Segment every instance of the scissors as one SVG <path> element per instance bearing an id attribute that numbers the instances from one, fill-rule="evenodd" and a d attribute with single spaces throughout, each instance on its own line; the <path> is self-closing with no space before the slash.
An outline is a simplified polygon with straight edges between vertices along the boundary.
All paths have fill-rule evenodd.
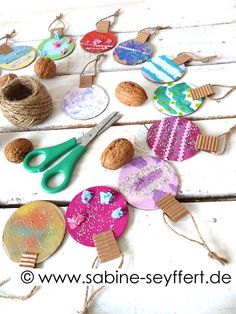
<path id="1" fill-rule="evenodd" d="M 44 148 L 40 148 L 32 151 L 26 155 L 23 162 L 23 166 L 27 171 L 35 173 L 36 172 L 42 172 L 45 170 L 58 159 L 70 151 L 72 151 L 53 167 L 46 171 L 43 176 L 41 181 L 41 185 L 44 190 L 49 193 L 56 193 L 61 191 L 65 189 L 68 185 L 71 179 L 73 171 L 78 161 L 87 150 L 87 145 L 95 138 L 110 127 L 112 124 L 121 118 L 121 115 L 117 112 L 113 112 L 88 132 L 84 135 L 76 139 L 75 137 L 57 145 Z M 55 187 L 51 187 L 47 184 L 53 177 L 61 173 L 62 173 L 64 177 L 63 182 L 59 185 Z M 45 157 L 43 161 L 39 164 L 35 166 L 30 165 L 32 159 L 39 155 L 43 155 Z"/>

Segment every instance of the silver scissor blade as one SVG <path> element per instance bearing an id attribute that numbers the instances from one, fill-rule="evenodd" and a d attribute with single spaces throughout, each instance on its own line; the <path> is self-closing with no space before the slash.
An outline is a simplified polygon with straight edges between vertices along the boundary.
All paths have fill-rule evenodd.
<path id="1" fill-rule="evenodd" d="M 77 143 L 85 146 L 89 144 L 95 137 L 99 135 L 107 129 L 115 122 L 121 118 L 121 114 L 118 113 L 118 112 L 114 112 L 112 113 L 99 123 L 93 128 L 83 136 L 77 139 Z"/>

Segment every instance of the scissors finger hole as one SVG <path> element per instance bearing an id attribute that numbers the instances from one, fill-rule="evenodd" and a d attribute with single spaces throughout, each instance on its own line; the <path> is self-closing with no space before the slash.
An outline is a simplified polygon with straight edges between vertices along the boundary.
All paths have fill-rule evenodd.
<path id="1" fill-rule="evenodd" d="M 44 161 L 46 157 L 44 154 L 39 154 L 34 156 L 30 159 L 29 164 L 31 167 L 35 167 L 39 165 L 44 162 Z"/>
<path id="2" fill-rule="evenodd" d="M 58 172 L 60 173 L 57 173 L 50 178 L 47 182 L 47 186 L 50 188 L 56 188 L 58 187 L 64 182 L 65 178 L 65 177 L 64 173 Z"/>

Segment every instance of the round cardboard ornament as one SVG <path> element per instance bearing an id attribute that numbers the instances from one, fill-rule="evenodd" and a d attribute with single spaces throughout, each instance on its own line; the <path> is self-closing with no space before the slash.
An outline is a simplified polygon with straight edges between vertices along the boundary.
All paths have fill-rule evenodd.
<path id="1" fill-rule="evenodd" d="M 63 214 L 56 205 L 46 201 L 35 201 L 22 206 L 16 210 L 6 223 L 3 233 L 3 245 L 9 258 L 15 262 L 19 262 L 23 253 L 37 253 L 37 259 L 36 263 L 40 263 L 52 255 L 59 247 L 64 237 L 65 231 L 65 223 Z"/>
<path id="2" fill-rule="evenodd" d="M 14 29 L 11 34 L 7 34 L 0 39 L 5 39 L 6 37 L 6 41 L 4 44 L 0 45 L 0 68 L 2 68 L 8 70 L 16 70 L 21 69 L 29 65 L 35 60 L 36 56 L 36 52 L 34 48 L 29 46 L 23 45 L 25 46 L 12 46 L 8 45 L 8 40 L 16 33 Z"/>
<path id="3" fill-rule="evenodd" d="M 195 155 L 199 151 L 195 148 L 197 139 L 201 132 L 198 126 L 193 122 L 186 119 L 182 117 L 168 117 L 156 122 L 152 125 L 148 131 L 147 138 L 147 142 L 149 147 L 154 151 L 156 155 L 165 160 L 183 161 Z"/>
<path id="4" fill-rule="evenodd" d="M 63 16 L 62 14 L 58 15 L 55 19 L 50 25 L 48 29 L 50 33 L 51 37 L 46 39 L 41 42 L 38 48 L 38 52 L 41 58 L 42 57 L 48 57 L 52 59 L 53 60 L 58 60 L 66 57 L 72 53 L 75 47 L 75 44 L 73 40 L 72 36 L 65 35 L 64 32 L 65 25 L 63 21 L 62 20 Z M 57 28 L 51 28 L 52 24 L 56 22 L 57 21 L 59 21 L 64 26 Z"/>
<path id="5" fill-rule="evenodd" d="M 117 191 L 112 188 L 105 186 L 94 186 L 82 191 L 73 198 L 68 207 L 66 213 L 66 226 L 69 233 L 77 242 L 90 247 L 94 247 L 93 236 L 100 233 L 110 230 L 112 230 L 116 239 L 120 237 L 124 232 L 128 222 L 128 207 L 124 197 Z"/>
<path id="6" fill-rule="evenodd" d="M 159 111 L 167 115 L 172 116 L 183 116 L 191 114 L 197 110 L 201 105 L 203 101 L 202 97 L 194 100 L 190 92 L 191 89 L 194 88 L 193 85 L 183 82 L 179 83 L 169 83 L 165 85 L 159 86 L 154 92 L 154 96 L 153 98 L 154 104 Z"/>
<path id="7" fill-rule="evenodd" d="M 144 77 L 149 80 L 160 84 L 163 83 L 167 83 L 179 80 L 185 73 L 185 64 L 179 64 L 181 65 L 176 64 L 173 59 L 166 55 L 162 55 L 160 56 L 147 59 L 147 62 L 142 66 L 141 71 Z"/>
<path id="8" fill-rule="evenodd" d="M 171 165 L 157 157 L 144 156 L 142 157 L 138 157 L 132 160 L 122 168 L 119 177 L 119 189 L 126 199 L 128 203 L 135 207 L 146 210 L 158 209 L 157 201 L 164 196 L 168 194 L 175 196 L 177 192 L 178 186 L 178 178 L 174 170 Z"/>
<path id="9" fill-rule="evenodd" d="M 62 107 L 63 111 L 70 117 L 73 119 L 84 120 L 91 119 L 97 116 L 103 112 L 107 107 L 109 102 L 109 98 L 104 89 L 101 87 L 93 84 L 93 79 L 97 72 L 97 63 L 104 55 L 102 54 L 97 56 L 97 58 L 91 61 L 85 66 L 80 75 L 80 85 L 74 87 L 68 92 L 63 100 Z M 83 74 L 88 65 L 94 63 L 95 70 L 93 75 L 85 75 Z"/>
<path id="10" fill-rule="evenodd" d="M 88 33 L 84 35 L 80 42 L 82 48 L 87 51 L 91 53 L 100 53 L 105 52 L 113 48 L 117 43 L 117 38 L 114 33 L 110 31 L 110 26 L 114 23 L 115 19 L 119 14 L 120 9 L 113 14 L 98 21 L 96 24 L 97 29 Z M 114 19 L 112 23 L 110 23 L 109 18 L 113 18 L 111 17 L 115 18 Z"/>

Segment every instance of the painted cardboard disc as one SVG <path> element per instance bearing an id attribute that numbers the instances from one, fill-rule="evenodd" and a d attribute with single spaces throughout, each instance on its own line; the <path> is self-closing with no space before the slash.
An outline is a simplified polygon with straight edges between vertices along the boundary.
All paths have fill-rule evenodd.
<path id="1" fill-rule="evenodd" d="M 122 235 L 126 228 L 128 221 L 128 207 L 124 197 L 117 191 L 112 188 L 105 186 L 94 186 L 82 191 L 73 198 L 68 207 L 66 213 L 66 226 L 69 233 L 76 241 L 86 246 L 94 247 L 93 235 L 101 233 L 110 230 L 112 230 L 116 239 Z"/>
<path id="2" fill-rule="evenodd" d="M 183 116 L 188 115 L 194 112 L 201 106 L 203 100 L 204 99 L 200 98 L 194 101 L 189 90 L 195 86 L 183 82 L 181 83 L 169 83 L 164 86 L 160 86 L 155 90 L 153 100 L 156 107 L 159 111 L 167 115 L 174 116 Z"/>
<path id="3" fill-rule="evenodd" d="M 132 160 L 122 168 L 119 177 L 119 187 L 121 192 L 125 197 L 128 203 L 139 209 L 150 210 L 157 209 L 159 208 L 156 203 L 160 198 L 167 194 L 171 194 L 175 196 L 177 192 L 178 186 L 178 178 L 174 170 L 171 165 L 157 157 L 144 156 L 142 157 L 138 157 Z"/>
<path id="4" fill-rule="evenodd" d="M 61 37 L 55 38 L 51 38 L 51 37 L 41 42 L 38 48 L 38 52 L 41 57 L 48 57 L 52 59 L 53 60 L 58 60 L 66 57 L 72 53 L 75 47 L 75 43 L 73 42 L 73 38 L 70 36 L 63 36 Z"/>
<path id="5" fill-rule="evenodd" d="M 184 64 L 180 65 L 178 65 L 169 57 L 165 55 L 161 55 L 161 56 L 150 58 L 147 60 L 141 69 L 141 71 L 144 77 L 149 80 L 158 83 L 166 83 L 176 81 L 178 80 L 184 75 L 185 71 L 185 66 Z"/>
<path id="6" fill-rule="evenodd" d="M 145 42 L 146 43 L 140 43 L 136 42 L 133 38 L 120 44 L 114 49 L 113 54 L 114 59 L 118 62 L 122 64 L 128 65 L 132 65 L 139 64 L 144 62 L 149 58 L 150 58 L 152 54 L 152 50 L 150 46 Z"/>
<path id="7" fill-rule="evenodd" d="M 109 102 L 109 99 L 103 88 L 96 85 L 92 85 L 91 87 L 81 88 L 78 86 L 76 86 L 70 90 L 68 94 L 64 98 L 62 106 L 64 112 L 73 119 L 84 120 L 90 119 L 95 117 L 102 113 L 107 107 Z"/>
<path id="8" fill-rule="evenodd" d="M 182 117 L 169 117 L 156 122 L 152 125 L 149 130 L 147 136 L 147 142 L 149 147 L 154 151 L 156 155 L 165 160 L 182 161 L 189 158 L 193 156 L 198 152 L 195 148 L 195 144 L 198 136 L 201 132 L 198 126 L 194 123 Z"/>
<path id="9" fill-rule="evenodd" d="M 113 48 L 117 43 L 117 38 L 114 33 L 109 31 L 109 32 L 104 33 L 98 32 L 96 30 L 86 34 L 81 40 L 80 43 L 82 47 L 82 48 L 91 53 L 100 53 L 105 52 Z"/>
<path id="10" fill-rule="evenodd" d="M 3 245 L 10 259 L 16 262 L 20 261 L 22 253 L 38 253 L 37 263 L 39 263 L 51 256 L 59 247 L 64 237 L 65 231 L 65 223 L 63 214 L 57 206 L 47 201 L 35 201 L 22 206 L 16 210 L 6 223 L 3 233 Z"/>
<path id="11" fill-rule="evenodd" d="M 16 47 L 11 47 L 12 51 L 6 54 L 0 54 L 0 67 L 7 70 L 17 70 L 25 67 L 32 63 L 35 59 L 36 57 L 36 53 L 35 49 L 29 46 L 14 46 Z"/>

